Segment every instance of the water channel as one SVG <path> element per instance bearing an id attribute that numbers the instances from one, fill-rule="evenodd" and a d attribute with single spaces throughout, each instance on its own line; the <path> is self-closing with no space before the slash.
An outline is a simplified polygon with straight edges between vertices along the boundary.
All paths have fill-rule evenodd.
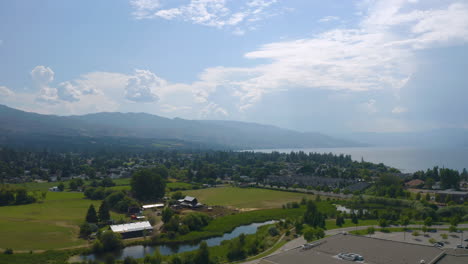
<path id="1" fill-rule="evenodd" d="M 139 245 L 126 247 L 118 252 L 112 252 L 117 260 L 123 260 L 125 257 L 130 256 L 134 258 L 144 258 L 147 254 L 151 255 L 158 249 L 162 255 L 168 255 L 196 250 L 199 248 L 200 242 L 192 244 L 165 245 L 149 246 L 145 246 Z M 229 240 L 237 237 L 242 233 L 246 235 L 255 234 L 260 226 L 271 224 L 277 221 L 268 221 L 261 223 L 254 223 L 237 227 L 231 232 L 218 237 L 214 237 L 204 240 L 209 247 L 220 245 L 222 241 Z M 70 259 L 71 262 L 79 262 L 89 260 L 98 260 L 102 261 L 104 259 L 104 255 L 92 254 L 75 256 Z"/>

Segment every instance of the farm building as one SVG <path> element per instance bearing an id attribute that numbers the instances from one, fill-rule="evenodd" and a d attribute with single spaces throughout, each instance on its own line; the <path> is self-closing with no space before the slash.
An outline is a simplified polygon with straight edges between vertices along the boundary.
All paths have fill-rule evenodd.
<path id="1" fill-rule="evenodd" d="M 164 204 L 163 203 L 159 203 L 157 204 L 153 204 L 143 205 L 142 208 L 143 210 L 154 209 L 159 209 L 164 208 Z"/>
<path id="2" fill-rule="evenodd" d="M 153 232 L 153 228 L 149 222 L 150 221 L 142 221 L 144 222 L 127 223 L 129 224 L 112 225 L 110 226 L 111 230 L 116 233 L 120 233 L 122 236 L 122 238 L 127 238 L 140 237 L 144 235 L 145 230 L 149 233 Z"/>
<path id="3" fill-rule="evenodd" d="M 192 208 L 200 207 L 203 205 L 200 203 L 198 203 L 198 201 L 195 197 L 187 196 L 183 199 L 178 200 L 180 206 Z"/>
<path id="4" fill-rule="evenodd" d="M 57 187 L 59 186 L 55 186 L 48 189 L 48 190 L 52 192 L 58 192 L 61 190 Z"/>

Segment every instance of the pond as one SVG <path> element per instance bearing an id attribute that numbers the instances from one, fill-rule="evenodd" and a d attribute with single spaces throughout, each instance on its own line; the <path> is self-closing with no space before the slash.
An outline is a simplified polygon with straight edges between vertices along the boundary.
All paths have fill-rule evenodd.
<path id="1" fill-rule="evenodd" d="M 162 245 L 152 246 L 145 246 L 139 245 L 126 247 L 118 252 L 112 252 L 117 260 L 123 260 L 125 257 L 130 256 L 134 258 L 144 258 L 147 254 L 151 255 L 158 249 L 162 255 L 168 255 L 196 250 L 198 249 L 201 242 L 193 244 Z M 214 237 L 204 240 L 209 247 L 220 245 L 222 241 L 229 240 L 237 237 L 242 233 L 246 235 L 255 234 L 260 226 L 276 223 L 276 221 L 267 221 L 262 223 L 254 223 L 237 227 L 231 232 L 218 237 Z M 70 259 L 70 262 L 79 262 L 87 260 L 98 260 L 102 261 L 104 259 L 104 255 L 92 254 L 75 256 Z"/>

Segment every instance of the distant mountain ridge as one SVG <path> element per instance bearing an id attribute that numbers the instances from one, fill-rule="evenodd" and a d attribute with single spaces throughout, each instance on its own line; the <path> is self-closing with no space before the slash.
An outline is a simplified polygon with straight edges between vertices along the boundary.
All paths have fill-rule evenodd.
<path id="1" fill-rule="evenodd" d="M 354 141 L 336 138 L 314 132 L 299 132 L 268 125 L 235 121 L 199 120 L 187 120 L 179 118 L 171 119 L 145 113 L 130 113 L 106 112 L 75 116 L 65 116 L 45 115 L 27 112 L 0 105 L 0 145 L 19 145 L 23 141 L 29 144 L 35 144 L 35 140 L 46 142 L 50 146 L 57 138 L 58 143 L 63 141 L 73 143 L 73 138 L 82 144 L 100 144 L 100 142 L 108 142 L 105 144 L 118 144 L 122 141 L 133 146 L 132 141 L 138 142 L 138 146 L 153 145 L 160 141 L 190 146 L 203 146 L 213 148 L 239 149 L 275 148 L 343 147 L 364 146 Z"/>

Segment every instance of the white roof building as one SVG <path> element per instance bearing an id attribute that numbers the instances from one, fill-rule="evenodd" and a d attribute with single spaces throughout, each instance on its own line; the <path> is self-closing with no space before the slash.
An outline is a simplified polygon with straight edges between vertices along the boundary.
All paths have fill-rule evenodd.
<path id="1" fill-rule="evenodd" d="M 145 209 L 158 208 L 163 208 L 164 206 L 164 204 L 160 203 L 156 204 L 143 205 L 142 207 L 145 211 Z"/>
<path id="2" fill-rule="evenodd" d="M 149 222 L 150 221 L 144 221 L 142 222 L 138 222 L 125 224 L 115 225 L 111 225 L 110 227 L 113 232 L 118 233 L 123 233 L 140 231 L 147 230 L 152 230 L 153 228 Z"/>

